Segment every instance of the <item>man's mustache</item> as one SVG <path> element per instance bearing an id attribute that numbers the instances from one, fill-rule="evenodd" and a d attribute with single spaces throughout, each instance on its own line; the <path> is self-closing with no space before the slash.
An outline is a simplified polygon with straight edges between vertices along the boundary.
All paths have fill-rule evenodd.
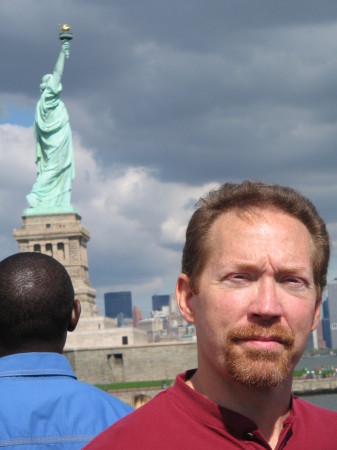
<path id="1" fill-rule="evenodd" d="M 266 326 L 259 324 L 252 324 L 242 327 L 237 327 L 229 332 L 227 339 L 233 342 L 245 341 L 249 340 L 274 341 L 280 342 L 282 344 L 286 347 L 291 348 L 294 344 L 295 338 L 294 333 L 290 330 L 279 324 L 267 325 Z"/>

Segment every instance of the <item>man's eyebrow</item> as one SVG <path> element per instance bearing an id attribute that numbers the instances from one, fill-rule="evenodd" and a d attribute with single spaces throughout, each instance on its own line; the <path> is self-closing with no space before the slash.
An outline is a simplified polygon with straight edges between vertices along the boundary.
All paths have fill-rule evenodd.
<path id="1" fill-rule="evenodd" d="M 308 272 L 306 267 L 304 266 L 297 265 L 293 265 L 291 266 L 282 266 L 277 269 L 277 273 L 281 273 L 287 275 L 293 275 L 297 273 L 304 274 Z M 234 270 L 243 271 L 253 271 L 260 272 L 261 268 L 256 264 L 245 262 L 234 262 L 232 266 L 233 271 Z"/>
<path id="2" fill-rule="evenodd" d="M 308 271 L 305 267 L 299 266 L 292 266 L 294 267 L 280 269 L 278 272 L 279 275 L 286 276 L 292 276 L 297 277 L 297 276 L 301 278 L 309 284 L 311 279 L 312 281 L 314 277 L 313 275 L 313 271 L 309 272 Z"/>
<path id="3" fill-rule="evenodd" d="M 307 270 L 305 267 L 301 266 L 292 266 L 290 267 L 280 268 L 279 271 L 285 274 L 291 274 L 301 272 L 306 272 Z"/>
<path id="4" fill-rule="evenodd" d="M 260 270 L 256 264 L 249 263 L 243 262 L 234 262 L 232 266 L 232 269 L 236 271 L 245 271 L 250 272 L 252 271 L 259 272 Z"/>

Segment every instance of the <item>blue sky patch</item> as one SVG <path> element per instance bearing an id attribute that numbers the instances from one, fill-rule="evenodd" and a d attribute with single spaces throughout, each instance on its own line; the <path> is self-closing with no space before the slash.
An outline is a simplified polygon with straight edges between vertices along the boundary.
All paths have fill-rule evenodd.
<path id="1" fill-rule="evenodd" d="M 34 121 L 35 109 L 22 107 L 22 106 L 18 107 L 17 105 L 7 105 L 5 115 L 0 116 L 0 124 L 8 124 L 6 123 L 18 125 L 25 127 L 29 127 L 33 126 Z"/>

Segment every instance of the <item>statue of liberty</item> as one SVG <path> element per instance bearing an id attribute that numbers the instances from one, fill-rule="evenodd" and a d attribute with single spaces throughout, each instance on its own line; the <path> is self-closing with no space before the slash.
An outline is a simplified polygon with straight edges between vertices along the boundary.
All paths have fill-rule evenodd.
<path id="1" fill-rule="evenodd" d="M 61 80 L 63 74 L 65 59 L 69 59 L 69 53 L 71 34 L 67 32 L 71 28 L 65 25 L 61 28 L 60 39 L 62 40 L 61 49 L 53 73 L 44 75 L 40 86 L 41 96 L 36 108 L 34 127 L 34 132 L 36 144 L 36 156 L 37 178 L 30 193 L 26 197 L 30 207 L 24 211 L 26 215 L 72 212 L 77 212 L 71 205 L 71 185 L 75 175 L 74 161 L 71 130 L 67 111 L 64 104 L 60 99 L 62 88 Z"/>

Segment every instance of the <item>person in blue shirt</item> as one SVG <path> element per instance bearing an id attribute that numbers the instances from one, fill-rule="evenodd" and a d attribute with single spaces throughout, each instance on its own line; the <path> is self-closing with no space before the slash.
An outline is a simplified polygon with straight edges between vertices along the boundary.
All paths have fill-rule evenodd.
<path id="1" fill-rule="evenodd" d="M 81 310 L 80 302 L 74 298 L 73 285 L 65 268 L 56 260 L 46 255 L 34 252 L 23 252 L 11 256 L 0 262 L 0 448 L 27 450 L 56 449 L 80 449 L 95 436 L 107 427 L 133 410 L 131 406 L 126 404 L 107 393 L 88 384 L 78 381 L 68 361 L 62 353 L 66 340 L 67 332 L 75 329 L 79 319 Z"/>

